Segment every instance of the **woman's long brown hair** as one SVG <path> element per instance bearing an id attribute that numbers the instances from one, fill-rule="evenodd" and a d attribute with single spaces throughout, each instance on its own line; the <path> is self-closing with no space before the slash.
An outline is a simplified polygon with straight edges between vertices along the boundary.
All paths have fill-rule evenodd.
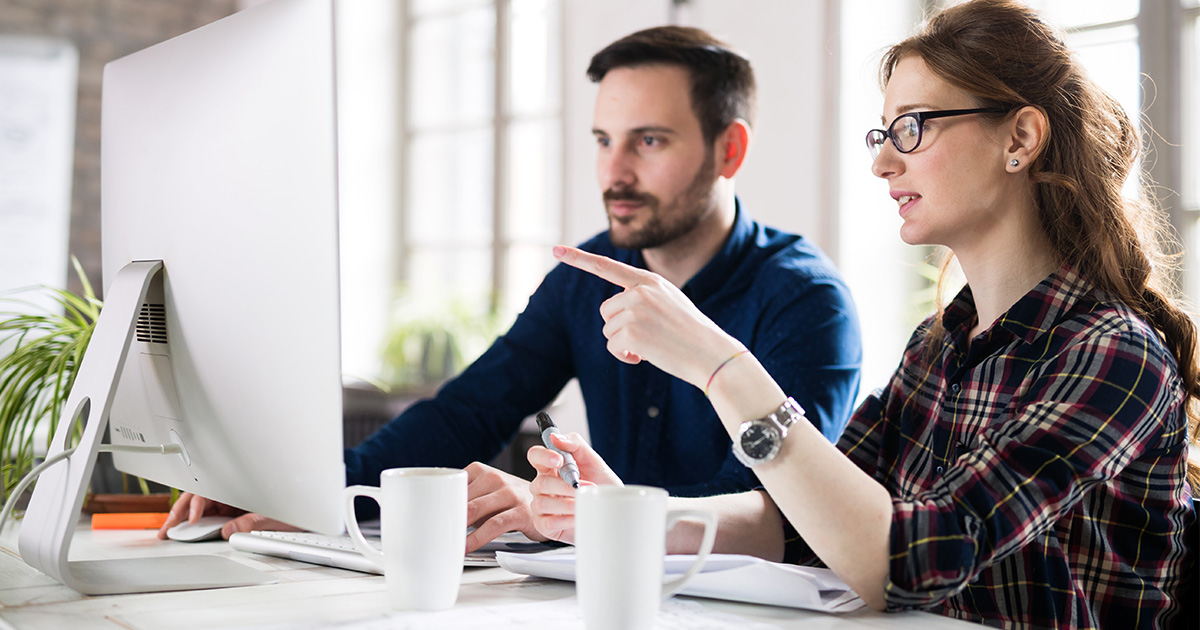
<path id="1" fill-rule="evenodd" d="M 1179 246 L 1160 207 L 1155 204 L 1143 179 L 1141 202 L 1124 198 L 1122 188 L 1135 165 L 1140 148 L 1138 130 L 1119 104 L 1089 78 L 1060 35 L 1027 6 L 1010 0 L 975 0 L 942 11 L 927 22 L 920 33 L 887 50 L 881 64 L 881 82 L 885 87 L 901 58 L 917 54 L 934 74 L 977 98 L 982 106 L 1037 106 L 1049 120 L 1049 134 L 1036 158 L 1028 166 L 1040 223 L 1061 262 L 1069 263 L 1090 282 L 1130 307 L 1156 330 L 1175 359 L 1185 388 L 1189 442 L 1196 440 L 1200 423 L 1196 325 L 1182 307 L 1176 282 Z M 931 331 L 932 347 L 939 347 L 945 333 L 937 316 Z M 1195 490 L 1200 490 L 1200 468 L 1189 463 L 1188 478 Z"/>

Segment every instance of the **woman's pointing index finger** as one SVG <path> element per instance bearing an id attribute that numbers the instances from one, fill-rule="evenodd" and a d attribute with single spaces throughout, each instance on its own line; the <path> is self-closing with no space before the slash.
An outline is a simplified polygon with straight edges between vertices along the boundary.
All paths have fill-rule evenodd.
<path id="1" fill-rule="evenodd" d="M 553 249 L 553 256 L 564 263 L 594 275 L 624 288 L 629 288 L 642 282 L 644 271 L 604 256 L 594 254 L 571 247 L 556 244 Z"/>

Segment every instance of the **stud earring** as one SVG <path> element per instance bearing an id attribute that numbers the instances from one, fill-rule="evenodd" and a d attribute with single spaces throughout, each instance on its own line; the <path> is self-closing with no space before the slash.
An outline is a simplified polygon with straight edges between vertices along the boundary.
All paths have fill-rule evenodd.
<path id="1" fill-rule="evenodd" d="M 1019 161 L 1017 159 L 1013 159 L 1009 162 L 1010 166 L 1015 168 L 1019 165 Z"/>

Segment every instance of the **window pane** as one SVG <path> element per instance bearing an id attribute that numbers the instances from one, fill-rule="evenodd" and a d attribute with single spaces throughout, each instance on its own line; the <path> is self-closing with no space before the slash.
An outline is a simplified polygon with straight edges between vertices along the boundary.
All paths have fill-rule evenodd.
<path id="1" fill-rule="evenodd" d="M 410 12 L 413 17 L 420 17 L 429 15 L 444 14 L 476 7 L 485 6 L 489 4 L 491 0 L 410 0 Z"/>
<path id="2" fill-rule="evenodd" d="M 459 14 L 419 20 L 413 24 L 410 48 L 411 88 L 407 96 L 411 125 L 416 128 L 462 123 L 483 123 L 492 117 L 494 86 L 494 12 L 490 7 Z"/>
<path id="3" fill-rule="evenodd" d="M 872 175 L 872 163 L 863 139 L 868 129 L 880 127 L 884 100 L 878 83 L 878 63 L 884 49 L 910 34 L 919 19 L 917 2 L 897 2 L 893 0 L 847 0 L 841 4 L 841 81 L 839 98 L 842 122 L 839 134 L 839 266 L 857 301 L 863 339 L 863 364 L 860 399 L 874 388 L 888 381 L 916 323 L 910 320 L 907 305 L 914 290 L 928 283 L 916 273 L 923 253 L 919 248 L 908 246 L 898 236 L 901 222 L 886 182 Z"/>
<path id="4" fill-rule="evenodd" d="M 491 257 L 490 248 L 486 246 L 468 246 L 459 244 L 445 247 L 416 247 L 411 250 L 411 273 L 409 281 L 410 294 L 439 303 L 445 303 L 455 298 L 473 306 L 487 303 L 491 291 Z"/>
<path id="5" fill-rule="evenodd" d="M 1184 29 L 1182 47 L 1184 85 L 1182 100 L 1187 105 L 1183 108 L 1182 174 L 1182 201 L 1186 214 L 1184 234 L 1190 237 L 1187 243 L 1184 264 L 1185 292 L 1193 304 L 1200 302 L 1200 220 L 1200 182 L 1195 174 L 1200 172 L 1200 113 L 1195 105 L 1200 97 L 1200 12 L 1193 10 Z"/>
<path id="6" fill-rule="evenodd" d="M 516 115 L 544 113 L 558 108 L 560 100 L 560 66 L 561 56 L 550 54 L 551 47 L 558 39 L 557 3 L 552 4 L 546 0 L 517 0 L 512 3 L 512 30 L 510 38 L 510 111 Z"/>
<path id="7" fill-rule="evenodd" d="M 509 154 L 510 178 L 508 213 L 505 230 L 510 240 L 522 242 L 552 243 L 558 238 L 559 230 L 561 190 L 560 164 L 562 159 L 558 119 L 547 119 L 514 123 L 510 128 Z"/>
<path id="8" fill-rule="evenodd" d="M 490 242 L 492 226 L 492 134 L 489 128 L 452 132 L 419 134 L 412 138 L 408 161 L 407 196 L 407 214 L 410 231 L 408 238 L 411 243 L 456 241 L 463 242 Z"/>
<path id="9" fill-rule="evenodd" d="M 511 279 L 505 295 L 501 297 L 501 316 L 506 320 L 523 310 L 527 303 L 529 297 L 555 262 L 551 254 L 549 245 L 520 245 L 510 248 L 507 263 L 507 277 Z"/>
<path id="10" fill-rule="evenodd" d="M 1137 40 L 1138 32 L 1135 26 L 1128 25 L 1118 27 L 1095 30 L 1072 34 L 1068 38 L 1068 45 L 1075 50 L 1093 80 L 1117 100 L 1131 119 L 1138 124 L 1143 103 L 1154 99 L 1153 82 L 1147 80 L 1143 84 L 1140 72 L 1140 50 Z M 1126 183 L 1125 194 L 1133 198 L 1137 195 L 1137 180 L 1131 177 Z M 1141 170 L 1140 156 L 1131 172 L 1136 174 Z"/>
<path id="11" fill-rule="evenodd" d="M 514 15 L 524 13 L 544 13 L 557 3 L 550 0 L 510 0 L 511 9 Z"/>
<path id="12" fill-rule="evenodd" d="M 1197 260 L 1197 252 L 1200 252 L 1200 220 L 1197 220 L 1197 213 L 1193 212 L 1187 215 L 1185 226 L 1183 244 L 1186 250 L 1183 261 L 1182 268 L 1183 276 L 1182 289 L 1184 296 L 1192 305 L 1196 304 L 1200 295 L 1200 265 Z M 1194 321 L 1196 317 L 1193 306 L 1192 316 Z"/>
<path id="13" fill-rule="evenodd" d="M 1188 24 L 1184 29 L 1182 62 L 1184 75 L 1183 103 L 1190 105 L 1183 107 L 1183 125 L 1184 139 L 1182 143 L 1183 160 L 1182 172 L 1193 176 L 1184 176 L 1182 194 L 1185 208 L 1192 210 L 1200 210 L 1200 183 L 1195 175 L 1200 172 L 1200 113 L 1195 106 L 1200 100 L 1200 11 L 1188 19 Z"/>
<path id="14" fill-rule="evenodd" d="M 505 288 L 505 295 L 496 295 L 503 314 L 510 315 L 525 305 L 527 297 L 553 263 L 548 247 L 560 239 L 562 194 L 560 0 L 508 0 L 511 30 L 507 35 L 506 70 L 497 78 L 494 52 L 497 2 L 478 0 L 410 0 L 406 97 L 405 204 L 405 258 L 410 291 L 418 295 L 427 290 L 442 296 L 449 292 L 467 299 L 491 299 L 497 283 Z M 499 206 L 505 213 L 500 225 L 494 225 L 493 154 L 495 124 L 501 124 L 506 143 L 506 200 Z M 504 116 L 494 117 L 493 106 L 497 79 L 508 82 Z M 504 269 L 493 270 L 494 248 L 500 246 Z"/>
<path id="15" fill-rule="evenodd" d="M 1044 19 L 1058 27 L 1066 29 L 1089 25 L 1106 23 L 1136 18 L 1140 7 L 1140 0 L 1032 0 L 1027 3 L 1041 12 Z"/>
<path id="16" fill-rule="evenodd" d="M 1068 44 L 1077 54 L 1087 69 L 1091 78 L 1118 100 L 1131 116 L 1136 116 L 1142 104 L 1140 81 L 1140 52 L 1137 39 L 1138 33 L 1136 26 L 1127 25 L 1072 34 L 1068 36 Z"/>

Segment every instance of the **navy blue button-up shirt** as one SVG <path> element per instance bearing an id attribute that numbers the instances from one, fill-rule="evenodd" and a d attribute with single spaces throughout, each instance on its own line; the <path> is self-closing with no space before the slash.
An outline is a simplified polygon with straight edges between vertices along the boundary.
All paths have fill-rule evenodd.
<path id="1" fill-rule="evenodd" d="M 754 475 L 733 457 L 729 437 L 702 391 L 646 363 L 629 366 L 608 353 L 598 307 L 620 287 L 560 263 L 546 277 L 512 327 L 463 373 L 443 386 L 434 398 L 418 402 L 357 447 L 346 451 L 347 482 L 378 485 L 381 470 L 401 466 L 464 466 L 473 461 L 489 461 L 514 437 L 523 419 L 549 405 L 568 381 L 577 376 L 584 396 L 592 445 L 625 482 L 664 487 L 676 496 L 701 496 L 742 491 L 758 486 Z M 740 206 L 730 237 L 714 258 L 683 286 L 683 292 L 713 321 L 747 346 L 790 396 L 804 407 L 808 418 L 832 441 L 845 426 L 857 392 L 861 359 L 860 331 L 850 292 L 828 258 L 804 238 L 766 227 L 748 218 Z M 640 251 L 614 248 L 605 231 L 580 247 L 640 268 L 646 268 Z"/>

